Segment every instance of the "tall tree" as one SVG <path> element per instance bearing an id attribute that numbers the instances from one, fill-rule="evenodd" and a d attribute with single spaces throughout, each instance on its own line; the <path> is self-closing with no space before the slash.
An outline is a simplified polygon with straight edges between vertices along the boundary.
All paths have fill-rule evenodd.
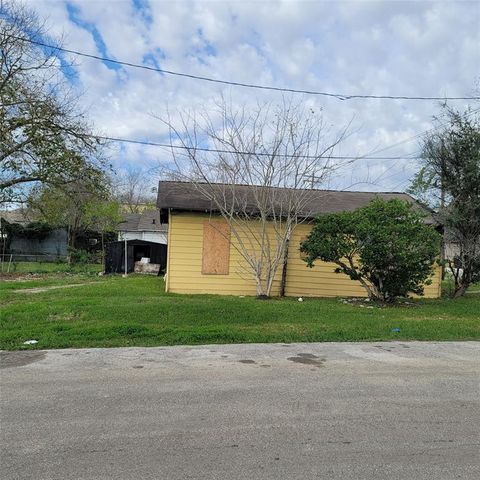
<path id="1" fill-rule="evenodd" d="M 346 135 L 346 128 L 332 133 L 325 125 L 321 114 L 301 104 L 286 100 L 278 104 L 270 103 L 258 104 L 256 108 L 236 107 L 222 98 L 218 103 L 216 110 L 198 117 L 180 114 L 180 125 L 175 125 L 171 119 L 165 120 L 171 131 L 171 143 L 184 147 L 183 151 L 172 148 L 172 154 L 176 169 L 167 173 L 175 178 L 192 182 L 201 193 L 211 201 L 212 209 L 227 222 L 233 240 L 232 244 L 245 262 L 238 266 L 244 276 L 255 279 L 257 297 L 270 297 L 274 281 L 280 276 L 281 294 L 285 283 L 289 241 L 296 226 L 304 221 L 308 209 L 306 189 L 324 183 L 339 165 L 332 161 L 331 156 L 334 149 Z M 205 151 L 205 145 L 217 151 Z"/>
<path id="2" fill-rule="evenodd" d="M 445 259 L 455 281 L 454 297 L 461 297 L 473 282 L 480 281 L 480 117 L 475 111 L 469 110 L 461 112 L 445 106 L 442 117 L 437 120 L 443 122 L 441 128 L 426 136 L 423 145 L 423 164 L 412 185 L 410 191 L 437 209 L 440 221 L 445 225 L 446 239 L 455 246 L 455 258 Z"/>
<path id="3" fill-rule="evenodd" d="M 108 232 L 114 231 L 116 226 L 121 220 L 119 213 L 119 204 L 110 196 L 110 187 L 105 177 L 96 179 L 93 184 L 85 181 L 78 181 L 61 187 L 42 185 L 32 190 L 28 198 L 28 204 L 39 219 L 52 226 L 67 228 L 69 246 L 75 248 L 78 235 L 89 230 L 95 230 L 103 235 Z"/>
<path id="4" fill-rule="evenodd" d="M 152 176 L 140 168 L 126 168 L 118 172 L 116 176 L 112 178 L 114 196 L 121 205 L 123 210 L 129 213 L 138 213 L 147 208 L 155 208 L 156 198 L 156 188 L 152 184 Z"/>
<path id="5" fill-rule="evenodd" d="M 85 228 L 100 233 L 101 237 L 101 241 L 102 263 L 104 263 L 105 257 L 105 234 L 117 232 L 119 223 L 121 222 L 123 218 L 120 211 L 120 205 L 116 200 L 107 198 L 101 198 L 99 199 L 93 199 L 87 202 L 85 205 L 83 213 L 84 225 Z"/>
<path id="6" fill-rule="evenodd" d="M 101 157 L 100 143 L 91 136 L 92 131 L 79 108 L 78 99 L 71 94 L 65 73 L 70 67 L 58 57 L 59 52 L 54 48 L 45 48 L 32 44 L 28 40 L 38 41 L 47 38 L 48 29 L 32 10 L 16 1 L 3 0 L 0 4 L 0 201 L 13 201 L 24 188 L 40 183 L 61 186 L 86 178 L 95 179 L 99 170 L 105 169 L 105 162 Z M 49 43 L 56 42 L 49 37 Z"/>

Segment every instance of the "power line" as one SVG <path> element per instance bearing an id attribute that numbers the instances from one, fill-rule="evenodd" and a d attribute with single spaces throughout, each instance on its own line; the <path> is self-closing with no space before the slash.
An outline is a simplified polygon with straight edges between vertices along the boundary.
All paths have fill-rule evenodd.
<path id="1" fill-rule="evenodd" d="M 412 153 L 401 156 L 372 156 L 375 154 L 395 147 L 404 144 L 421 137 L 429 132 L 436 130 L 448 124 L 448 120 L 440 124 L 394 144 L 375 150 L 369 154 L 353 156 L 303 155 L 303 158 L 312 158 L 340 160 L 413 160 L 421 158 L 418 153 Z M 117 137 L 96 135 L 83 135 L 86 137 L 102 140 L 120 143 L 125 143 L 166 148 L 171 149 L 178 149 L 190 151 L 196 151 L 227 154 L 252 155 L 261 156 L 270 156 L 274 154 L 267 152 L 260 152 L 238 151 L 203 147 L 199 147 L 161 143 L 157 142 L 136 140 Z M 278 154 L 277 152 L 276 156 L 285 157 L 295 157 L 299 155 L 285 154 Z M 470 116 L 480 111 L 480 108 L 467 113 L 466 116 Z"/>
<path id="2" fill-rule="evenodd" d="M 331 97 L 341 100 L 362 99 L 412 100 L 427 101 L 431 101 L 436 100 L 440 101 L 453 100 L 480 100 L 480 96 L 449 97 L 431 96 L 422 96 L 370 95 L 356 95 L 307 90 L 278 87 L 224 80 L 173 71 L 145 65 L 112 59 L 107 57 L 90 54 L 49 44 L 34 40 L 20 37 L 13 37 L 19 40 L 40 46 L 88 58 L 119 65 L 151 71 L 174 76 L 233 86 L 266 90 Z"/>
<path id="3" fill-rule="evenodd" d="M 200 147 L 192 147 L 181 145 L 169 144 L 147 141 L 136 140 L 116 137 L 93 135 L 83 135 L 86 137 L 94 138 L 100 140 L 122 143 L 134 144 L 138 145 L 159 147 L 171 149 L 178 149 L 190 151 L 197 151 L 214 153 L 261 156 L 271 156 L 274 154 L 267 152 L 259 152 L 239 151 Z M 419 157 L 410 155 L 403 156 L 383 157 L 365 156 L 361 155 L 357 156 L 340 156 L 318 155 L 299 155 L 275 153 L 275 156 L 290 158 L 298 157 L 316 159 L 349 160 L 357 160 L 361 159 L 372 160 L 392 160 L 415 159 Z"/>
<path id="4" fill-rule="evenodd" d="M 412 153 L 401 156 L 373 156 L 373 155 L 406 143 L 421 137 L 426 134 L 444 126 L 449 123 L 447 121 L 394 144 L 375 150 L 369 154 L 354 156 L 331 156 L 325 155 L 321 156 L 311 155 L 304 155 L 303 158 L 311 158 L 341 160 L 379 160 L 383 161 L 388 160 L 416 160 L 421 158 L 418 153 Z M 86 137 L 102 140 L 120 143 L 124 143 L 173 149 L 177 149 L 191 151 L 196 151 L 227 154 L 250 155 L 261 156 L 271 156 L 273 153 L 265 152 L 258 152 L 238 151 L 200 147 L 190 147 L 183 145 L 170 144 L 148 141 L 144 141 L 117 137 L 96 135 L 83 135 Z M 292 158 L 296 155 L 286 154 L 275 154 L 275 155 L 288 158 Z M 480 111 L 480 108 L 471 111 L 466 114 L 468 116 L 472 115 Z"/>
<path id="5" fill-rule="evenodd" d="M 446 121 L 406 139 L 388 146 L 377 149 L 369 154 L 354 156 L 325 156 L 305 155 L 304 158 L 317 158 L 347 160 L 415 160 L 421 158 L 418 153 L 413 153 L 402 156 L 385 156 L 381 157 L 373 155 L 406 143 L 421 137 L 426 134 L 447 125 L 449 121 Z M 199 147 L 190 147 L 182 145 L 166 144 L 162 143 L 121 138 L 117 137 L 94 135 L 88 135 L 88 137 L 103 140 L 121 143 L 125 143 L 166 148 L 217 153 L 265 156 L 269 156 L 273 154 L 266 152 L 255 152 L 237 151 Z M 480 112 L 480 108 L 470 111 L 465 115 L 468 116 Z M 282 154 L 276 154 L 277 156 L 290 157 L 294 157 L 294 155 Z"/>

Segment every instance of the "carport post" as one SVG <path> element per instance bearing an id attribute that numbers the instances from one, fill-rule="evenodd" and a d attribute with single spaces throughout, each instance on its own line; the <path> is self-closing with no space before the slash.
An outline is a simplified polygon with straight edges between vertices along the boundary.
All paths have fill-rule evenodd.
<path id="1" fill-rule="evenodd" d="M 127 261 L 127 240 L 125 237 L 124 242 L 124 263 L 125 267 L 124 272 L 124 276 L 127 276 L 128 272 Z"/>

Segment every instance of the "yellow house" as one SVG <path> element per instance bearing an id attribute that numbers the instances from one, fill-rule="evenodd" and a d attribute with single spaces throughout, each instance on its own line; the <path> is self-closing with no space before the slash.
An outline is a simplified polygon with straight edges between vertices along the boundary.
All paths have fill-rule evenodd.
<path id="1" fill-rule="evenodd" d="M 168 244 L 166 282 L 166 291 L 184 293 L 236 295 L 256 295 L 255 280 L 239 247 L 239 242 L 248 243 L 249 232 L 244 232 L 240 235 L 232 235 L 229 225 L 218 213 L 213 201 L 197 185 L 186 182 L 160 181 L 157 205 L 160 210 L 162 222 L 168 222 Z M 343 192 L 319 190 L 305 191 L 308 196 L 304 222 L 296 226 L 289 243 L 285 287 L 285 296 L 311 297 L 366 296 L 366 292 L 359 282 L 353 281 L 344 274 L 335 273 L 336 264 L 317 261 L 313 268 L 309 268 L 302 258 L 299 249 L 300 241 L 307 236 L 312 226 L 312 221 L 318 214 L 356 209 L 366 205 L 376 196 L 388 199 L 396 198 L 413 203 L 422 208 L 411 196 L 402 193 Z M 440 296 L 441 280 L 440 266 L 436 271 L 431 284 L 425 287 L 425 297 L 435 298 Z M 281 265 L 273 281 L 271 295 L 280 295 Z M 248 198 L 248 186 L 235 186 L 244 198 Z M 435 223 L 431 217 L 425 221 Z M 250 233 L 255 236 L 255 226 Z"/>

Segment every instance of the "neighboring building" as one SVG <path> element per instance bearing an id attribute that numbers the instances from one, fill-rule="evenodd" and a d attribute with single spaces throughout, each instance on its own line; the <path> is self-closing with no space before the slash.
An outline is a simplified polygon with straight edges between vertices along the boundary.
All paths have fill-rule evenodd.
<path id="1" fill-rule="evenodd" d="M 458 257 L 460 253 L 460 249 L 459 244 L 454 234 L 450 230 L 446 228 L 444 234 L 444 255 L 446 260 L 450 261 L 454 261 Z"/>
<path id="2" fill-rule="evenodd" d="M 5 253 L 15 255 L 18 260 L 36 260 L 39 256 L 46 261 L 51 261 L 67 255 L 68 236 L 65 228 L 54 228 L 40 235 L 35 235 L 27 231 L 10 234 L 5 247 Z M 6 221 L 11 224 L 16 224 L 22 227 L 27 227 L 35 221 L 35 217 L 30 211 L 21 209 L 0 212 L 0 222 Z M 2 227 L 2 236 L 5 229 Z"/>
<path id="3" fill-rule="evenodd" d="M 140 213 L 124 214 L 124 222 L 119 223 L 118 232 L 118 240 L 142 240 L 162 244 L 167 244 L 167 237 L 168 225 L 160 223 L 160 214 L 158 210 L 147 210 Z"/>
<path id="4" fill-rule="evenodd" d="M 449 261 L 453 261 L 455 265 L 460 264 L 461 260 L 459 259 L 460 255 L 475 255 L 474 251 L 475 252 L 480 252 L 480 241 L 475 244 L 474 242 L 470 243 L 463 244 L 463 254 L 461 251 L 461 243 L 459 240 L 458 233 L 456 234 L 454 230 L 447 228 L 445 230 L 443 238 L 444 240 L 444 253 L 445 259 Z"/>
<path id="5" fill-rule="evenodd" d="M 6 210 L 0 211 L 0 219 L 4 220 L 10 223 L 16 223 L 24 226 L 37 220 L 31 211 L 26 209 L 19 208 L 12 210 Z"/>
<path id="6" fill-rule="evenodd" d="M 166 290 L 179 293 L 206 293 L 240 295 L 255 295 L 256 291 L 253 277 L 246 268 L 245 261 L 236 248 L 234 235 L 230 235 L 229 225 L 216 213 L 211 201 L 192 183 L 161 181 L 159 185 L 157 205 L 163 222 L 168 220 L 168 240 Z M 296 227 L 289 244 L 285 295 L 290 296 L 316 296 L 321 297 L 344 296 L 365 297 L 365 291 L 358 282 L 353 281 L 345 275 L 335 273 L 336 265 L 319 261 L 310 269 L 302 259 L 299 249 L 300 241 L 308 235 L 312 227 L 311 222 L 317 214 L 344 211 L 350 211 L 366 205 L 376 196 L 389 200 L 395 198 L 414 203 L 419 209 L 423 209 L 411 196 L 401 193 L 345 192 L 314 190 L 304 192 L 308 197 L 308 210 L 302 214 L 306 221 Z M 441 268 L 438 266 L 431 284 L 425 287 L 425 297 L 436 297 L 440 296 L 441 278 Z M 250 187 L 238 185 L 235 193 L 240 196 L 244 205 L 255 204 L 249 202 Z M 272 295 L 280 295 L 280 270 L 272 288 Z M 430 217 L 425 220 L 433 225 L 434 219 Z M 210 269 L 208 262 L 214 263 L 216 268 Z M 283 189 L 279 189 L 280 196 Z"/>
<path id="7" fill-rule="evenodd" d="M 0 212 L 0 233 L 1 237 L 0 252 L 4 257 L 12 255 L 18 261 L 55 261 L 59 259 L 67 259 L 69 252 L 69 236 L 67 227 L 51 227 L 44 222 L 39 221 L 40 217 L 30 210 L 22 209 L 13 210 Z M 101 255 L 101 233 L 90 230 L 81 230 L 75 234 L 75 249 L 87 251 L 93 257 Z M 107 233 L 103 235 L 105 243 L 115 237 L 116 233 Z M 8 222 L 13 228 L 2 227 L 2 222 Z"/>

